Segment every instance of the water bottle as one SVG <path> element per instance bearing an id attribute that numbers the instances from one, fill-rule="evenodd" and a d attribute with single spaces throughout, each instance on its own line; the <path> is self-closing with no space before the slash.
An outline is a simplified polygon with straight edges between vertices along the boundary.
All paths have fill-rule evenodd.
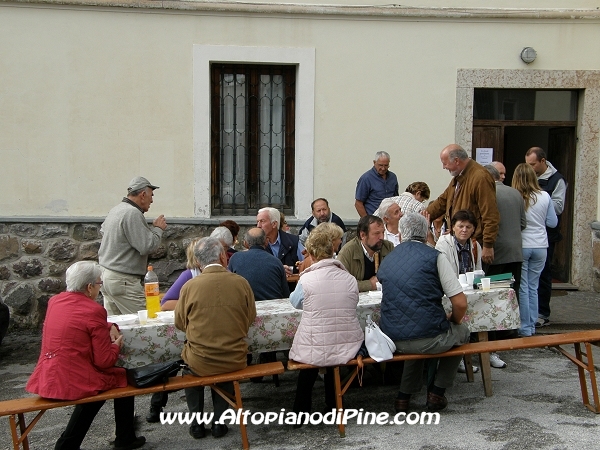
<path id="1" fill-rule="evenodd" d="M 158 277 L 154 271 L 152 266 L 148 266 L 148 271 L 144 279 L 145 290 L 146 304 L 146 308 L 148 312 L 148 318 L 156 318 L 156 314 L 160 309 L 159 286 Z"/>

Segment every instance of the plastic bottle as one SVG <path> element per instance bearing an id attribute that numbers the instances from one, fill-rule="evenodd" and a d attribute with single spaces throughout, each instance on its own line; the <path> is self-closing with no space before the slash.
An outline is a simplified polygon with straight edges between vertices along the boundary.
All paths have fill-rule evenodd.
<path id="1" fill-rule="evenodd" d="M 146 308 L 148 311 L 148 318 L 156 318 L 156 313 L 160 311 L 160 307 L 159 286 L 158 277 L 154 271 L 152 266 L 148 266 L 148 271 L 144 279 L 146 302 Z"/>

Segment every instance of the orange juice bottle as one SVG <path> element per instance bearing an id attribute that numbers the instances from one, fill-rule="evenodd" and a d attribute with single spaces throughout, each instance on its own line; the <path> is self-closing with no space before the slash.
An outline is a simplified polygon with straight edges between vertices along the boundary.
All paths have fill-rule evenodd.
<path id="1" fill-rule="evenodd" d="M 146 307 L 148 311 L 148 318 L 156 318 L 156 312 L 160 311 L 160 307 L 159 286 L 158 278 L 156 274 L 153 270 L 153 266 L 148 266 L 148 271 L 145 277 L 144 282 L 145 287 Z"/>

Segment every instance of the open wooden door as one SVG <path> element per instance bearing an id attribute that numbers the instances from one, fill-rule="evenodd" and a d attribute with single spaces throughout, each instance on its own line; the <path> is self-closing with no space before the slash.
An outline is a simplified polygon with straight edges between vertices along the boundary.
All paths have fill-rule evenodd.
<path id="1" fill-rule="evenodd" d="M 571 257 L 573 228 L 574 185 L 575 165 L 575 129 L 572 127 L 556 127 L 549 130 L 549 136 L 547 158 L 552 164 L 563 176 L 567 184 L 567 190 L 564 209 L 561 218 L 560 231 L 563 237 L 561 241 L 556 244 L 552 265 L 552 277 L 566 283 L 570 282 Z"/>

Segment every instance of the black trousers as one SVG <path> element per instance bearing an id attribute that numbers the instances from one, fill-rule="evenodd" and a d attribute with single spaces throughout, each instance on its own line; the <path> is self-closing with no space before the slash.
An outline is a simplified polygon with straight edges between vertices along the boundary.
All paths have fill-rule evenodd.
<path id="1" fill-rule="evenodd" d="M 186 388 L 185 391 L 187 405 L 190 412 L 198 412 L 202 413 L 204 410 L 204 393 L 205 387 L 201 385 L 200 387 Z M 214 414 L 214 419 L 215 421 L 219 420 L 222 414 L 229 408 L 229 404 L 218 394 L 212 389 L 211 390 Z M 234 394 L 234 389 L 233 382 L 229 382 L 225 383 L 220 383 L 216 385 L 232 395 Z M 194 374 L 190 369 L 184 369 L 183 374 Z"/>
<path id="2" fill-rule="evenodd" d="M 104 405 L 105 401 L 100 401 L 76 405 L 65 430 L 56 443 L 55 450 L 79 450 L 82 442 L 99 410 Z M 116 429 L 116 436 L 115 445 L 120 446 L 126 445 L 136 439 L 134 428 L 134 396 L 129 397 L 119 398 L 114 399 L 114 410 Z"/>
<path id="3" fill-rule="evenodd" d="M 312 408 L 312 393 L 314 385 L 319 373 L 319 369 L 307 369 L 299 371 L 296 394 L 293 409 L 294 412 L 311 412 Z M 325 398 L 327 409 L 335 409 L 336 405 L 335 400 L 335 391 L 333 369 L 328 367 L 324 378 L 325 386 Z"/>
<path id="4" fill-rule="evenodd" d="M 157 392 L 152 395 L 151 400 L 151 408 L 158 409 L 165 407 L 167 403 L 168 399 L 168 392 Z"/>

